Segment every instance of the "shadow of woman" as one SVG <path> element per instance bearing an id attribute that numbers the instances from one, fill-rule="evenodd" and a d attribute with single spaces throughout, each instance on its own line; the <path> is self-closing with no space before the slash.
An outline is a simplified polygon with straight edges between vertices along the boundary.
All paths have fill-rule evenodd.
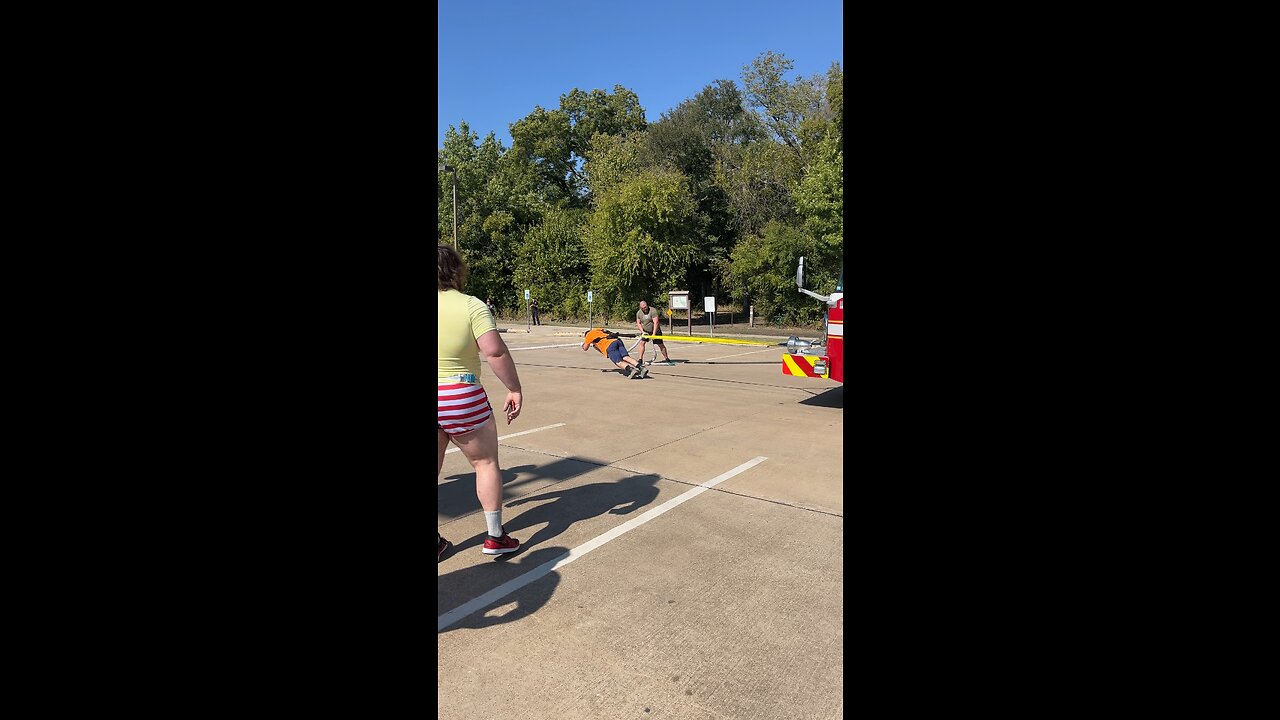
<path id="1" fill-rule="evenodd" d="M 438 483 L 438 511 L 446 515 L 456 517 L 482 510 L 476 494 L 475 473 L 469 472 L 448 476 Z M 508 492 L 507 488 L 515 486 L 521 482 L 520 477 L 521 472 L 527 473 L 534 468 L 528 464 L 501 470 L 501 476 L 504 493 Z"/>
<path id="2" fill-rule="evenodd" d="M 502 564 L 505 571 L 495 577 L 495 566 L 490 563 L 483 563 L 438 576 L 438 607 L 442 608 L 459 595 L 458 589 L 474 588 L 469 591 L 464 590 L 461 596 L 473 598 L 441 614 L 438 618 L 438 633 L 459 628 L 477 629 L 515 621 L 532 614 L 545 605 L 559 584 L 560 574 L 552 569 L 556 563 L 570 556 L 566 547 L 545 547 L 521 556 L 518 562 Z M 495 611 L 514 601 L 516 608 L 498 615 Z M 509 578 L 498 584 L 493 584 L 502 577 Z"/>
<path id="3" fill-rule="evenodd" d="M 544 466 L 521 465 L 502 470 L 503 488 L 504 497 L 528 483 L 549 479 L 559 482 L 598 469 L 602 462 L 574 456 L 561 458 Z M 438 514 L 455 518 L 468 514 L 481 513 L 482 509 L 475 492 L 475 472 L 451 475 L 438 485 Z M 453 537 L 455 552 L 464 552 L 483 543 L 487 533 L 485 526 L 481 521 L 478 534 L 465 538 Z M 496 561 L 505 561 L 507 555 L 493 556 Z M 503 523 L 509 532 L 513 526 L 509 521 Z"/>
<path id="4" fill-rule="evenodd" d="M 555 537 L 567 530 L 573 523 L 605 514 L 625 515 L 649 504 L 659 495 L 656 486 L 659 476 L 652 474 L 628 476 L 616 482 L 594 483 L 517 499 L 506 504 L 507 508 L 556 497 L 553 502 L 537 506 L 507 520 L 504 525 L 509 533 L 515 535 L 518 530 L 546 523 L 548 524 L 529 538 L 521 538 L 522 546 L 530 547 Z"/>

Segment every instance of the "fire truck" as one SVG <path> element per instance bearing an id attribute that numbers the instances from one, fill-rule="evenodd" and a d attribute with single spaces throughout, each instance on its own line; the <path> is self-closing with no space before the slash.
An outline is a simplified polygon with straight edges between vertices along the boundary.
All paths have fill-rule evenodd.
<path id="1" fill-rule="evenodd" d="M 787 352 L 782 358 L 783 375 L 830 379 L 843 384 L 844 377 L 843 288 L 843 269 L 841 273 L 839 283 L 832 294 L 827 297 L 803 288 L 804 258 L 800 257 L 795 281 L 799 291 L 823 302 L 827 306 L 824 336 L 812 342 L 802 341 L 796 335 L 788 339 Z"/>

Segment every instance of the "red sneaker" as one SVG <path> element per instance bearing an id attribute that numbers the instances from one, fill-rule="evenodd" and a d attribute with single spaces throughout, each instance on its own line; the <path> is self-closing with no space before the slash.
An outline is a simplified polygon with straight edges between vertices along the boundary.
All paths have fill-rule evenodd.
<path id="1" fill-rule="evenodd" d="M 483 546 L 482 553 L 490 555 L 496 555 L 516 552 L 519 548 L 519 541 L 509 536 L 503 527 L 503 536 L 499 539 L 487 534 Z"/>
<path id="2" fill-rule="evenodd" d="M 441 536 L 438 536 L 438 563 L 440 562 L 444 553 L 451 547 L 451 542 Z"/>

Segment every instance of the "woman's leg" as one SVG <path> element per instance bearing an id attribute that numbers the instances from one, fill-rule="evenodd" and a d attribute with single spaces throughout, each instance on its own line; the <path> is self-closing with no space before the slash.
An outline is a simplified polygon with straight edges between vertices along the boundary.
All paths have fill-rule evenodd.
<path id="1" fill-rule="evenodd" d="M 469 432 L 451 437 L 453 442 L 459 447 L 476 472 L 476 485 L 477 497 L 484 511 L 489 512 L 501 510 L 502 496 L 501 475 L 498 458 L 498 446 L 496 424 L 492 416 L 485 424 Z"/>
<path id="2" fill-rule="evenodd" d="M 438 481 L 442 469 L 443 463 L 449 443 L 449 436 L 444 430 L 438 427 Z"/>
<path id="3" fill-rule="evenodd" d="M 438 481 L 442 470 L 443 462 L 449 442 L 449 438 L 447 434 L 444 430 L 438 427 Z M 447 541 L 443 539 L 442 535 L 438 532 L 438 561 L 444 552 Z"/>

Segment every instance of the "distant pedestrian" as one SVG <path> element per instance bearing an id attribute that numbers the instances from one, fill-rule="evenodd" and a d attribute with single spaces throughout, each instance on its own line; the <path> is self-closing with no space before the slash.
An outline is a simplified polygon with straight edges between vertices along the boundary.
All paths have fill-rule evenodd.
<path id="1" fill-rule="evenodd" d="M 533 325 L 540 325 L 537 299 L 530 300 L 529 306 Z"/>
<path id="2" fill-rule="evenodd" d="M 486 300 L 486 304 L 492 317 L 496 320 L 496 308 L 492 302 L 491 298 Z"/>

